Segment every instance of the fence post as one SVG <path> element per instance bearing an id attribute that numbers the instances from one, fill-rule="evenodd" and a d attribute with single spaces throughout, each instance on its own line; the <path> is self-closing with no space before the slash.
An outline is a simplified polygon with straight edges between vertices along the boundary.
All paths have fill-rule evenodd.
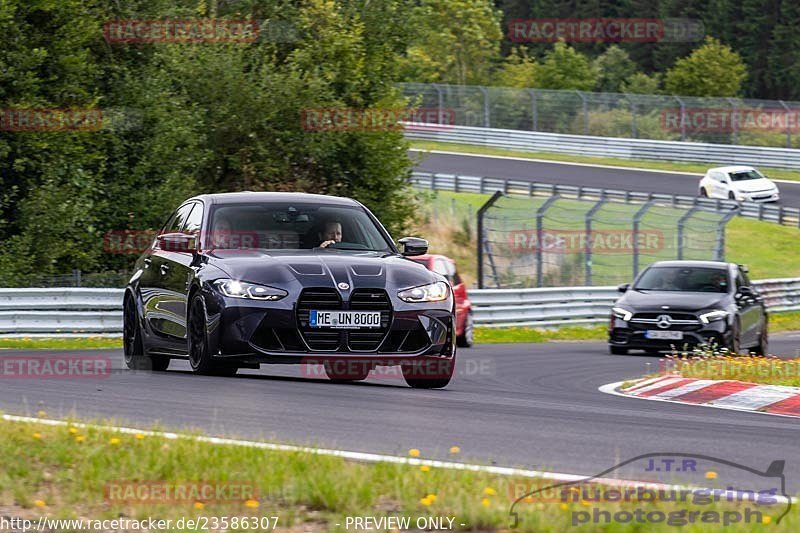
<path id="1" fill-rule="evenodd" d="M 685 225 L 688 220 L 699 208 L 699 207 L 695 205 L 686 211 L 686 213 L 679 218 L 677 226 L 678 232 L 678 255 L 677 260 L 683 260 L 684 235 L 684 231 Z"/>
<path id="2" fill-rule="evenodd" d="M 478 88 L 482 93 L 484 97 L 484 128 L 491 128 L 490 114 L 489 99 L 489 94 L 487 89 L 482 86 L 478 86 Z"/>
<path id="3" fill-rule="evenodd" d="M 592 220 L 595 214 L 606 201 L 605 197 L 601 196 L 600 200 L 598 200 L 586 214 L 585 223 L 585 235 L 586 239 L 585 250 L 585 282 L 586 286 L 592 286 L 592 280 Z"/>
<path id="4" fill-rule="evenodd" d="M 541 287 L 543 280 L 543 249 L 542 245 L 543 239 L 543 220 L 546 210 L 560 197 L 556 194 L 548 198 L 536 211 L 536 229 L 537 233 L 536 254 L 536 271 L 537 287 Z"/>
<path id="5" fill-rule="evenodd" d="M 79 269 L 73 269 L 73 275 L 75 287 L 81 287 L 82 279 L 82 271 Z"/>
<path id="6" fill-rule="evenodd" d="M 636 118 L 636 106 L 635 102 L 631 99 L 629 95 L 626 95 L 631 105 L 631 112 L 632 116 L 631 119 L 631 125 L 632 129 L 631 133 L 633 138 L 638 138 L 638 134 Z"/>
<path id="7" fill-rule="evenodd" d="M 681 130 L 681 141 L 686 141 L 686 118 L 685 105 L 682 99 L 678 96 L 673 96 L 673 98 L 679 103 L 680 107 L 680 112 L 681 120 L 680 118 Z"/>
<path id="8" fill-rule="evenodd" d="M 496 191 L 492 197 L 485 203 L 481 206 L 477 213 L 477 265 L 478 289 L 484 289 L 483 274 L 483 266 L 484 244 L 486 239 L 484 229 L 484 213 L 504 194 L 500 191 Z"/>
<path id="9" fill-rule="evenodd" d="M 714 260 L 719 261 L 724 261 L 725 257 L 725 233 L 727 224 L 732 217 L 738 214 L 740 207 L 735 205 L 729 212 L 725 214 L 719 222 L 717 228 L 717 236 L 714 256 Z"/>
<path id="10" fill-rule="evenodd" d="M 443 124 L 443 95 L 440 85 L 432 82 L 431 86 L 432 85 L 437 92 L 438 117 L 439 124 Z"/>
<path id="11" fill-rule="evenodd" d="M 791 149 L 792 145 L 790 122 L 790 117 L 791 111 L 787 104 L 783 100 L 779 100 L 779 102 L 785 111 L 786 125 L 786 147 Z"/>
<path id="12" fill-rule="evenodd" d="M 535 89 L 529 89 L 528 91 L 531 98 L 532 127 L 532 131 L 538 131 L 538 95 Z"/>
<path id="13" fill-rule="evenodd" d="M 588 106 L 588 102 L 586 96 L 580 91 L 574 91 L 578 94 L 582 101 L 582 108 L 584 127 L 584 135 L 589 135 L 589 129 Z"/>
<path id="14" fill-rule="evenodd" d="M 650 200 L 637 210 L 633 218 L 633 233 L 632 237 L 633 253 L 633 278 L 637 277 L 639 270 L 639 246 L 638 241 L 640 221 L 646 213 L 655 203 L 654 201 Z"/>
<path id="15" fill-rule="evenodd" d="M 731 124 L 733 131 L 733 144 L 738 144 L 739 127 L 738 120 L 737 108 L 738 108 L 736 101 L 732 98 L 728 97 L 726 99 L 731 106 L 732 107 Z"/>

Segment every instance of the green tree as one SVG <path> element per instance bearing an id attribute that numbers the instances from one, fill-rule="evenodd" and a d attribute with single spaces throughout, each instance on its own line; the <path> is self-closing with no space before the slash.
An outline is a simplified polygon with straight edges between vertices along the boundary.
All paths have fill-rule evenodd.
<path id="1" fill-rule="evenodd" d="M 492 77 L 492 85 L 504 87 L 527 88 L 535 86 L 535 80 L 537 65 L 536 60 L 528 56 L 527 51 L 523 48 L 515 48 L 506 58 L 501 66 Z"/>
<path id="2" fill-rule="evenodd" d="M 489 0 L 421 0 L 408 21 L 414 32 L 403 63 L 402 79 L 415 82 L 438 82 L 458 84 L 476 84 L 487 83 L 491 64 L 499 59 L 499 52 L 503 34 L 500 26 L 501 14 Z"/>
<path id="3" fill-rule="evenodd" d="M 623 81 L 620 87 L 620 91 L 626 93 L 652 95 L 660 93 L 661 77 L 659 74 L 654 74 L 652 77 L 640 72 L 637 72 Z"/>
<path id="4" fill-rule="evenodd" d="M 593 67 L 598 74 L 596 90 L 604 92 L 619 92 L 623 83 L 634 75 L 637 71 L 637 66 L 630 58 L 629 54 L 617 45 L 612 45 L 602 54 L 593 61 Z"/>
<path id="5" fill-rule="evenodd" d="M 667 71 L 665 79 L 665 87 L 667 92 L 681 95 L 702 97 L 707 96 L 730 97 L 740 95 L 742 88 L 742 84 L 747 76 L 747 69 L 739 54 L 735 52 L 712 37 L 707 37 L 704 44 L 687 57 L 678 60 L 674 67 Z"/>
<path id="6" fill-rule="evenodd" d="M 589 91 L 597 85 L 598 73 L 585 56 L 563 42 L 559 42 L 554 45 L 553 49 L 546 54 L 542 62 L 538 64 L 535 73 L 536 87 L 546 89 L 569 89 Z"/>

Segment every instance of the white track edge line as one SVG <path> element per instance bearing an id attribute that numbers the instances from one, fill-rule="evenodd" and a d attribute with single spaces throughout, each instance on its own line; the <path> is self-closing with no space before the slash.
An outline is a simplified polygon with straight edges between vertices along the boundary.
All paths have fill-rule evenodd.
<path id="1" fill-rule="evenodd" d="M 620 382 L 612 383 L 600 386 L 598 390 L 603 393 L 627 398 L 631 398 L 643 400 L 658 401 L 682 405 L 712 408 L 736 411 L 787 418 L 794 419 L 800 418 L 799 416 L 767 412 L 735 407 L 700 403 L 681 402 L 676 400 L 651 397 L 643 397 L 626 394 L 618 391 L 617 388 L 626 382 L 621 380 Z"/>
<path id="2" fill-rule="evenodd" d="M 411 148 L 407 151 L 446 155 L 459 155 L 463 156 L 513 160 L 518 161 L 527 161 L 539 163 L 546 163 L 585 167 L 601 168 L 619 170 L 631 170 L 641 172 L 670 174 L 699 177 L 705 174 L 690 172 L 653 169 L 638 167 L 632 167 L 584 163 L 561 161 L 513 156 L 493 155 L 465 152 L 458 152 L 438 150 L 428 150 L 417 148 Z M 800 181 L 768 178 L 775 183 L 796 184 L 800 185 Z"/>
<path id="3" fill-rule="evenodd" d="M 290 445 L 215 437 L 196 436 L 172 432 L 165 432 L 117 426 L 109 426 L 23 416 L 3 414 L 2 419 L 9 422 L 28 423 L 35 423 L 52 426 L 70 426 L 78 428 L 103 430 L 129 434 L 138 434 L 175 440 L 184 439 L 219 445 L 228 445 L 282 451 L 308 453 L 316 455 L 333 456 L 356 461 L 375 463 L 381 462 L 417 466 L 426 465 L 430 467 L 495 474 L 503 476 L 511 476 L 543 479 L 560 482 L 591 481 L 589 482 L 616 487 L 637 487 L 668 490 L 692 489 L 696 491 L 705 487 L 664 484 L 653 482 L 594 477 L 590 476 L 549 472 L 506 467 L 492 466 L 424 459 L 360 452 Z M 779 496 L 779 502 L 784 503 L 787 498 Z M 788 498 L 794 503 L 796 498 Z"/>

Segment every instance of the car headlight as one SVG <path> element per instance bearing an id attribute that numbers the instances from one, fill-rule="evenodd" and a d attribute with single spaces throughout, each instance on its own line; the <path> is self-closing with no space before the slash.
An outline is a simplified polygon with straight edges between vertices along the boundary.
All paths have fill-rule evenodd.
<path id="1" fill-rule="evenodd" d="M 449 294 L 449 288 L 447 283 L 439 281 L 434 283 L 407 289 L 398 292 L 398 297 L 403 301 L 412 303 L 423 302 L 436 302 L 446 300 Z"/>
<path id="2" fill-rule="evenodd" d="M 707 324 L 714 321 L 725 319 L 729 315 L 728 311 L 722 310 L 715 310 L 699 315 L 699 319 L 703 324 Z"/>
<path id="3" fill-rule="evenodd" d="M 612 312 L 613 316 L 627 322 L 632 318 L 632 312 L 620 307 L 613 307 Z"/>
<path id="4" fill-rule="evenodd" d="M 248 299 L 274 301 L 279 300 L 287 296 L 288 292 L 284 290 L 268 286 L 256 284 L 230 279 L 221 279 L 214 282 L 215 286 L 226 296 L 230 297 Z"/>

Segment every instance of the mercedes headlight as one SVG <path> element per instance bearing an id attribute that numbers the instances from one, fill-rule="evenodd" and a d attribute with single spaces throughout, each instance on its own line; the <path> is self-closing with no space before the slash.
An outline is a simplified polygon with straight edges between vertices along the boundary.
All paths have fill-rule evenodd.
<path id="1" fill-rule="evenodd" d="M 612 312 L 613 316 L 627 322 L 632 318 L 632 312 L 620 307 L 613 307 Z"/>
<path id="2" fill-rule="evenodd" d="M 704 324 L 707 324 L 714 321 L 725 319 L 730 314 L 724 310 L 714 310 L 709 312 L 701 314 L 699 317 L 700 321 Z"/>
<path id="3" fill-rule="evenodd" d="M 429 284 L 404 290 L 398 292 L 398 297 L 403 301 L 412 303 L 425 302 L 434 302 L 443 301 L 447 299 L 449 295 L 449 288 L 447 283 L 439 281 L 434 283 Z"/>
<path id="4" fill-rule="evenodd" d="M 279 300 L 287 296 L 288 292 L 284 290 L 268 286 L 229 279 L 221 279 L 214 282 L 215 286 L 226 296 L 230 297 L 248 299 L 274 301 Z"/>

